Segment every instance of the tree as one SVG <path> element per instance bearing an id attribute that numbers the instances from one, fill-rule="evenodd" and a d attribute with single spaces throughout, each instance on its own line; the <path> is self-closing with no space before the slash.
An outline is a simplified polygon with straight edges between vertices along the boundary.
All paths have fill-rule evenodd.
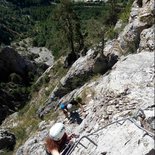
<path id="1" fill-rule="evenodd" d="M 117 2 L 116 0 L 109 0 L 107 3 L 108 7 L 108 11 L 106 16 L 106 20 L 105 20 L 107 24 L 111 25 L 115 25 L 117 21 L 117 14 L 118 10 L 116 9 L 118 9 Z"/>
<path id="2" fill-rule="evenodd" d="M 64 33 L 68 43 L 69 48 L 73 54 L 80 50 L 84 47 L 84 41 L 83 36 L 81 32 L 81 28 L 79 19 L 75 12 L 74 11 L 72 7 L 72 2 L 71 4 L 70 0 L 61 0 L 57 7 L 56 8 L 54 15 L 54 19 L 58 22 L 58 26 L 59 24 L 61 31 L 62 29 Z M 76 50 L 75 45 L 78 44 L 78 48 Z"/>

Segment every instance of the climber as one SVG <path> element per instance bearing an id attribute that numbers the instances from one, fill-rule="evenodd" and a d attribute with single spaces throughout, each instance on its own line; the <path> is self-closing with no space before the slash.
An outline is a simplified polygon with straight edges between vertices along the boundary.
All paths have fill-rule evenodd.
<path id="1" fill-rule="evenodd" d="M 68 117 L 69 119 L 68 111 L 71 115 L 71 113 L 76 111 L 80 106 L 81 109 L 83 113 L 84 111 L 84 109 L 81 103 L 81 100 L 79 99 L 75 100 L 74 98 L 72 101 L 63 103 L 60 104 L 60 108 L 63 112 L 67 119 Z"/>
<path id="2" fill-rule="evenodd" d="M 46 151 L 48 155 L 60 155 L 61 152 L 61 155 L 65 155 L 65 154 L 71 146 L 73 146 L 74 142 L 70 140 L 75 137 L 75 138 L 79 136 L 76 136 L 78 135 L 72 134 L 69 136 L 67 135 L 65 131 L 65 127 L 63 123 L 56 123 L 50 128 L 49 132 L 49 136 L 45 139 L 45 145 Z"/>

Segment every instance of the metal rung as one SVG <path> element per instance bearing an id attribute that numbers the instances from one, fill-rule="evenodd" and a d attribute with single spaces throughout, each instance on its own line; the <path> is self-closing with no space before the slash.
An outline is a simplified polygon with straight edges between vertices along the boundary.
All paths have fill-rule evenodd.
<path id="1" fill-rule="evenodd" d="M 75 143 L 77 144 L 73 144 L 75 145 L 70 149 L 67 151 L 66 155 L 71 155 L 71 154 L 79 144 L 81 145 L 82 144 L 82 146 L 86 149 L 88 148 L 86 147 L 81 143 L 82 138 L 83 139 L 86 138 L 88 140 L 97 147 L 98 145 L 92 140 L 87 136 L 83 136 Z"/>
<path id="2" fill-rule="evenodd" d="M 86 149 L 88 148 L 80 142 L 78 143 Z"/>

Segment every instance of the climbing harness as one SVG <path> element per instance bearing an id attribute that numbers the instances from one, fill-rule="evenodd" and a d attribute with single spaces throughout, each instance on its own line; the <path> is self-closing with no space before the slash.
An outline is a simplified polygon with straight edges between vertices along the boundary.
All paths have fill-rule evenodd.
<path id="1" fill-rule="evenodd" d="M 89 137 L 96 134 L 98 132 L 108 127 L 109 126 L 114 125 L 112 124 L 117 124 L 117 123 L 121 125 L 123 125 L 127 120 L 134 124 L 135 125 L 140 129 L 145 132 L 152 138 L 154 138 L 154 134 L 146 129 L 140 126 L 135 120 L 137 118 L 139 117 L 137 116 L 145 115 L 142 109 L 139 109 L 135 116 L 131 117 L 128 117 L 123 119 L 117 120 L 108 124 L 103 127 L 102 127 L 95 131 L 87 135 L 82 136 L 79 140 L 75 141 L 70 147 L 65 154 L 66 155 L 71 155 L 77 146 L 78 148 L 78 145 L 80 145 L 86 149 L 88 148 L 82 144 L 81 141 L 81 140 L 86 139 L 91 142 L 91 143 L 97 147 L 97 144 L 91 139 Z M 62 153 L 61 155 L 63 155 Z"/>

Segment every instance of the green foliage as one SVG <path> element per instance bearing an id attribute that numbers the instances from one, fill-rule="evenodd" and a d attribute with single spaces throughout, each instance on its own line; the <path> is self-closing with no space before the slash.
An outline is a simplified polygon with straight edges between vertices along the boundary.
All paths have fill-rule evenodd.
<path id="1" fill-rule="evenodd" d="M 75 98 L 75 99 L 78 103 L 82 103 L 82 98 L 78 96 L 78 97 Z"/>
<path id="2" fill-rule="evenodd" d="M 19 128 L 14 131 L 13 131 L 19 143 L 19 140 L 21 140 L 25 138 L 26 137 L 26 133 L 24 128 L 22 127 Z"/>
<path id="3" fill-rule="evenodd" d="M 0 37 L 0 43 L 9 44 L 10 44 L 10 42 L 16 38 L 22 38 L 27 35 L 27 34 L 31 32 L 28 30 L 31 30 L 33 25 L 33 21 L 27 15 L 23 15 L 23 14 L 20 9 L 16 8 L 10 6 L 9 9 L 0 5 Z"/>
<path id="4" fill-rule="evenodd" d="M 14 96 L 20 96 L 18 95 L 22 94 L 28 97 L 25 98 L 28 98 L 29 95 L 31 90 L 30 87 L 17 86 L 19 87 L 12 89 L 11 94 Z"/>
<path id="5" fill-rule="evenodd" d="M 107 30 L 105 34 L 107 35 L 105 36 L 109 39 L 112 39 L 117 38 L 118 34 L 117 33 L 114 29 L 114 26 L 110 26 Z"/>
<path id="6" fill-rule="evenodd" d="M 17 143 L 16 144 L 16 148 L 17 148 L 28 138 L 30 134 L 35 132 L 36 131 L 38 127 L 39 119 L 37 119 L 34 115 L 36 111 L 34 110 L 37 110 L 33 107 L 31 108 L 29 107 L 28 111 L 23 111 L 23 113 L 21 113 L 18 115 L 18 119 L 22 121 L 20 122 L 19 122 L 18 126 L 15 127 L 11 129 L 14 134 L 15 134 Z"/>
<path id="7" fill-rule="evenodd" d="M 55 20 L 58 27 L 58 32 L 59 30 L 63 32 L 64 36 L 67 40 L 68 47 L 71 51 L 72 52 L 78 51 L 82 49 L 84 45 L 83 41 L 83 35 L 81 33 L 81 27 L 79 19 L 77 15 L 73 9 L 72 4 L 69 0 L 61 0 L 60 2 L 54 11 L 53 19 Z M 75 44 L 77 44 L 79 46 L 78 49 L 75 49 Z"/>
<path id="8" fill-rule="evenodd" d="M 3 150 L 1 153 L 1 155 L 12 155 L 13 153 L 13 151 Z"/>
<path id="9" fill-rule="evenodd" d="M 134 0 L 130 0 L 125 7 L 123 12 L 120 13 L 119 17 L 122 21 L 123 23 L 127 23 L 130 15 L 131 8 L 133 1 Z"/>
<path id="10" fill-rule="evenodd" d="M 95 44 L 95 43 L 99 43 L 100 42 L 102 37 L 101 34 L 104 35 L 103 33 L 103 29 L 101 28 L 103 28 L 103 24 L 101 23 L 102 22 L 96 19 L 92 18 L 88 20 L 86 24 L 87 33 L 88 33 L 87 37 L 86 38 L 86 42 L 87 46 L 91 46 Z"/>

